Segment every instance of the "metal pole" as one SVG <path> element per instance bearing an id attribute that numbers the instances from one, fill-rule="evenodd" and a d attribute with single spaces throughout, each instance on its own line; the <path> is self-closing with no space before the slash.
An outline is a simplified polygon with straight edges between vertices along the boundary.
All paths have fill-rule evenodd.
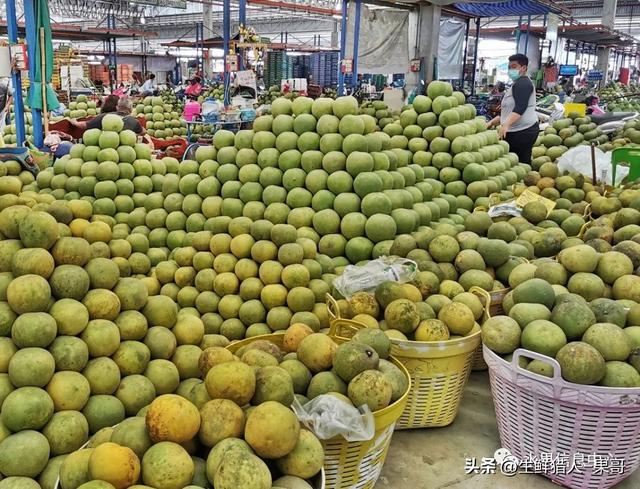
<path id="1" fill-rule="evenodd" d="M 239 0 L 238 8 L 239 16 L 239 26 L 246 26 L 246 0 Z M 238 48 L 239 62 L 239 66 L 240 70 L 244 70 L 244 49 Z"/>
<path id="2" fill-rule="evenodd" d="M 224 101 L 225 107 L 230 105 L 230 76 L 229 67 L 227 63 L 227 58 L 229 51 L 231 15 L 230 0 L 223 0 L 223 45 L 224 67 Z"/>
<path id="3" fill-rule="evenodd" d="M 355 8 L 354 31 L 353 61 L 352 88 L 354 91 L 358 89 L 358 61 L 359 41 L 359 37 L 361 14 L 361 0 L 355 0 Z"/>
<path id="4" fill-rule="evenodd" d="M 196 55 L 196 72 L 199 71 L 200 63 L 200 23 L 198 22 L 195 27 L 195 33 L 196 37 L 195 41 Z"/>
<path id="5" fill-rule="evenodd" d="M 471 95 L 475 94 L 476 71 L 477 67 L 478 47 L 479 43 L 480 29 L 480 24 L 481 18 L 477 16 L 476 21 L 476 27 L 475 40 L 474 53 L 473 66 L 471 88 Z"/>
<path id="6" fill-rule="evenodd" d="M 525 45 L 524 54 L 527 55 L 528 51 L 529 38 L 530 34 L 531 20 L 531 14 L 529 14 L 527 18 L 527 30 L 525 40 Z"/>
<path id="7" fill-rule="evenodd" d="M 24 7 L 25 27 L 27 46 L 31 47 L 29 55 L 29 65 L 30 71 L 35 72 L 37 60 L 37 53 L 40 52 L 40 45 L 39 38 L 36 27 L 36 15 L 35 6 L 33 0 L 24 0 Z M 35 146 L 39 148 L 43 146 L 42 110 L 32 108 L 32 123 L 34 142 Z M 14 101 L 19 97 L 22 102 L 22 92 L 16 90 L 14 93 Z M 44 70 L 41 74 L 43 84 L 45 80 Z M 29 93 L 36 88 L 31 84 L 29 89 Z M 14 114 L 17 119 L 17 105 L 14 110 Z"/>
<path id="8" fill-rule="evenodd" d="M 345 56 L 346 45 L 347 23 L 347 17 L 348 13 L 347 6 L 347 0 L 342 0 L 341 34 L 340 41 L 340 51 L 338 67 L 338 95 L 345 95 L 344 84 L 344 80 L 345 76 L 342 70 L 342 64 L 344 60 Z"/>
<path id="9" fill-rule="evenodd" d="M 567 40 L 567 45 L 566 43 L 567 49 L 565 64 L 568 64 L 569 59 L 569 55 L 571 46 L 570 40 Z"/>
<path id="10" fill-rule="evenodd" d="M 114 77 L 114 83 L 117 88 L 118 77 L 117 74 L 117 40 L 114 36 L 113 41 L 113 55 Z M 112 27 L 115 31 L 116 25 L 116 21 L 115 14 L 111 14 L 112 22 Z"/>
<path id="11" fill-rule="evenodd" d="M 469 34 L 470 26 L 470 20 L 468 17 L 466 21 L 465 36 L 465 41 L 464 45 L 463 58 L 461 78 L 461 89 L 464 89 L 465 71 L 466 66 L 468 51 Z"/>
<path id="12" fill-rule="evenodd" d="M 243 26 L 247 25 L 246 24 L 246 0 L 239 0 L 239 24 Z"/>

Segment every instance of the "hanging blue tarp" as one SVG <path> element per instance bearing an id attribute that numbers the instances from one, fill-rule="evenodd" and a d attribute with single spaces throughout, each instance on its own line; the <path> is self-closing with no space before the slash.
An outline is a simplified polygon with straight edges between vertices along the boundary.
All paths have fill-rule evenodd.
<path id="1" fill-rule="evenodd" d="M 512 0 L 505 2 L 471 3 L 454 3 L 455 7 L 459 10 L 474 17 L 496 17 L 512 15 L 546 14 L 552 10 L 547 6 L 541 4 L 533 0 Z"/>

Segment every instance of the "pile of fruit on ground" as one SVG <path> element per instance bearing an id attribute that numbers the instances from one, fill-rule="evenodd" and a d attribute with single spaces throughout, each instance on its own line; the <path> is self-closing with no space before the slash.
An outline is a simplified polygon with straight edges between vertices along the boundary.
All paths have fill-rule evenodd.
<path id="1" fill-rule="evenodd" d="M 583 144 L 603 144 L 609 142 L 609 137 L 602 133 L 601 129 L 593 122 L 589 116 L 581 117 L 575 113 L 566 118 L 554 121 L 551 126 L 546 128 L 541 134 L 536 142 L 532 152 L 532 165 L 535 169 L 545 162 L 554 161 L 571 148 Z"/>
<path id="2" fill-rule="evenodd" d="M 11 145 L 15 145 L 17 140 L 14 109 L 13 104 L 10 108 L 10 123 L 4 126 L 3 133 L 3 140 L 5 144 Z M 29 108 L 25 106 L 24 117 L 26 140 L 33 144 L 33 134 L 32 115 Z"/>
<path id="3" fill-rule="evenodd" d="M 93 100 L 89 100 L 86 95 L 78 95 L 75 100 L 70 102 L 67 108 L 64 112 L 64 116 L 74 119 L 90 116 L 94 116 L 100 113 L 100 109 L 96 107 L 96 102 Z"/>
<path id="4" fill-rule="evenodd" d="M 172 139 L 173 137 L 186 135 L 187 131 L 185 123 L 181 119 L 181 110 L 170 102 L 171 100 L 175 101 L 175 97 L 165 99 L 166 97 L 159 96 L 149 97 L 144 98 L 134 108 L 133 115 L 137 117 L 143 116 L 146 121 L 146 129 L 148 134 L 153 137 L 159 139 Z"/>
<path id="5" fill-rule="evenodd" d="M 636 83 L 632 83 L 625 85 L 618 83 L 614 83 L 602 89 L 598 93 L 601 103 L 605 105 L 607 110 L 611 112 L 630 111 L 638 111 L 640 107 L 639 99 L 640 95 L 640 86 Z"/>
<path id="6" fill-rule="evenodd" d="M 0 181 L 0 404 L 0 489 L 52 489 L 59 475 L 62 489 L 111 489 L 141 484 L 158 489 L 178 487 L 307 487 L 322 465 L 322 441 L 301 427 L 289 406 L 327 393 L 356 406 L 366 404 L 374 411 L 395 402 L 407 388 L 407 379 L 388 357 L 391 343 L 399 341 L 449 341 L 482 331 L 487 346 L 507 358 L 519 345 L 557 359 L 567 381 L 608 386 L 639 386 L 640 324 L 640 188 L 632 187 L 607 192 L 580 174 L 561 175 L 550 160 L 533 168 L 521 163 L 448 84 L 436 82 L 396 119 L 379 128 L 382 114 L 362 113 L 352 97 L 274 99 L 271 115 L 258 117 L 252 130 L 216 133 L 213 146 L 199 147 L 194 160 L 157 159 L 113 118 L 105 117 L 102 130 L 86 133 L 85 141 L 35 178 L 10 163 Z M 346 268 L 385 255 L 403 256 L 415 262 L 418 271 L 409 283 L 387 282 L 344 299 L 333 284 Z M 325 304 L 327 292 L 336 297 L 340 314 L 366 325 L 351 342 L 337 345 L 326 333 L 330 322 Z M 476 287 L 489 291 L 511 288 L 504 301 L 505 315 L 486 320 Z M 527 196 L 521 215 L 492 218 L 486 210 L 496 201 Z M 279 332 L 278 346 L 260 339 L 239 348 L 232 341 Z M 549 364 L 530 362 L 525 367 L 548 376 Z M 534 198 L 539 195 L 553 201 L 553 210 Z"/>
<path id="7" fill-rule="evenodd" d="M 220 102 L 224 102 L 224 88 L 223 84 L 217 84 L 204 90 L 198 98 L 198 102 L 203 103 L 207 98 L 212 98 Z"/>

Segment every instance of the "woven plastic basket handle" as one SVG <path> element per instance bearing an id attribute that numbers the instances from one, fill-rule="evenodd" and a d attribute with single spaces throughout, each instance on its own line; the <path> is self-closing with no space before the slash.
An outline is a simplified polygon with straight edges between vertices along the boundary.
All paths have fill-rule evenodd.
<path id="1" fill-rule="evenodd" d="M 520 357 L 530 358 L 542 361 L 552 366 L 553 370 L 553 380 L 563 380 L 561 374 L 561 368 L 558 362 L 553 358 L 523 348 L 519 348 L 514 351 L 512 361 L 512 366 L 517 370 L 521 370 L 529 375 L 533 373 L 523 368 L 519 364 Z"/>
<path id="2" fill-rule="evenodd" d="M 337 301 L 333 298 L 331 294 L 327 293 L 326 296 L 326 302 L 328 313 L 330 320 L 332 320 L 340 318 L 340 310 Z"/>
<path id="3" fill-rule="evenodd" d="M 491 298 L 490 294 L 486 290 L 481 288 L 477 286 L 473 286 L 468 290 L 480 298 L 483 304 L 485 316 L 485 319 L 489 319 L 491 317 L 490 310 L 491 302 Z"/>

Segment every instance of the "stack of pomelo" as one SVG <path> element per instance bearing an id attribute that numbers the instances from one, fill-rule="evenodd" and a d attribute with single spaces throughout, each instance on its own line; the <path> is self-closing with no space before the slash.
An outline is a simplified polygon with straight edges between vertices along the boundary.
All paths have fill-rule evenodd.
<path id="1" fill-rule="evenodd" d="M 127 487 L 137 483 L 156 488 L 183 487 L 215 487 L 219 489 L 248 488 L 269 489 L 274 486 L 311 488 L 305 480 L 315 477 L 323 466 L 324 454 L 322 445 L 312 432 L 303 429 L 290 407 L 296 394 L 302 402 L 308 399 L 300 394 L 316 393 L 311 397 L 330 392 L 348 402 L 345 381 L 330 372 L 316 373 L 330 364 L 337 347 L 327 335 L 314 334 L 305 325 L 297 325 L 285 333 L 285 352 L 269 341 L 260 340 L 238 350 L 236 356 L 222 346 L 210 346 L 203 351 L 196 363 L 204 380 L 191 379 L 178 387 L 177 394 L 162 394 L 133 417 L 127 418 L 119 425 L 98 433 L 84 449 L 69 456 L 61 465 L 60 480 L 63 489 L 92 481 L 105 481 L 116 487 Z M 363 405 L 371 400 L 361 391 L 375 381 L 387 390 L 375 396 L 390 402 L 395 386 L 405 392 L 409 384 L 399 369 L 389 362 L 379 360 L 376 352 L 365 344 L 359 344 L 360 364 L 347 363 L 350 374 L 354 376 L 368 368 L 375 369 L 381 361 L 391 366 L 384 371 L 369 370 L 351 389 L 361 395 L 355 399 Z M 294 352 L 304 350 L 299 359 Z"/>
<path id="2" fill-rule="evenodd" d="M 17 140 L 16 137 L 16 129 L 15 120 L 14 107 L 13 104 L 10 108 L 10 123 L 4 126 L 3 133 L 3 139 L 5 144 L 15 145 Z M 24 107 L 24 117 L 26 137 L 28 142 L 33 143 L 33 136 L 32 115 L 29 107 Z"/>
<path id="3" fill-rule="evenodd" d="M 22 198 L 3 194 L 0 215 L 0 256 L 0 400 L 2 404 L 0 419 L 0 471 L 11 484 L 11 477 L 39 478 L 43 488 L 52 488 L 63 456 L 79 448 L 93 432 L 120 422 L 126 414 L 134 414 L 162 392 L 174 392 L 181 380 L 198 375 L 197 362 L 201 351 L 199 345 L 179 338 L 184 334 L 197 335 L 198 325 L 190 321 L 185 325 L 175 303 L 165 296 L 148 301 L 146 281 L 130 278 L 120 279 L 118 265 L 109 259 L 111 230 L 105 222 L 85 220 L 91 215 L 91 204 L 82 201 L 54 202 L 52 196 L 24 193 Z M 12 200 L 23 204 L 11 205 Z"/>
<path id="4" fill-rule="evenodd" d="M 293 226 L 284 224 L 273 225 L 268 221 L 260 220 L 253 223 L 236 219 L 229 224 L 229 232 L 212 233 L 208 231 L 196 232 L 186 246 L 174 249 L 169 260 L 158 263 L 153 271 L 153 278 L 157 280 L 159 293 L 175 299 L 182 308 L 190 308 L 202 318 L 206 333 L 223 335 L 231 340 L 283 330 L 295 323 L 305 323 L 315 331 L 328 326 L 324 295 L 331 290 L 324 274 L 334 270 L 333 260 L 326 256 L 317 254 L 315 243 L 310 238 L 300 237 Z"/>
<path id="5" fill-rule="evenodd" d="M 68 107 L 64 112 L 64 115 L 73 119 L 82 118 L 88 116 L 94 116 L 100 112 L 100 109 L 96 107 L 96 102 L 88 99 L 87 95 L 78 95 L 74 101 L 70 101 Z"/>
<path id="6" fill-rule="evenodd" d="M 611 387 L 640 387 L 640 277 L 632 274 L 631 260 L 620 252 L 608 252 L 600 255 L 586 244 L 563 249 L 558 262 L 541 259 L 515 268 L 508 279 L 514 289 L 506 295 L 503 305 L 507 316 L 496 316 L 487 320 L 482 327 L 484 344 L 500 355 L 510 355 L 517 348 L 521 347 L 556 359 L 560 365 L 562 375 L 567 381 L 584 384 L 596 384 Z M 547 377 L 553 377 L 553 366 L 544 360 L 520 359 L 521 367 Z"/>
<path id="7" fill-rule="evenodd" d="M 533 159 L 532 166 L 537 170 L 544 162 L 553 162 L 570 148 L 583 144 L 592 144 L 590 143 L 602 144 L 609 141 L 609 137 L 602 133 L 601 129 L 593 122 L 589 116 L 580 117 L 577 113 L 572 113 L 566 118 L 555 121 L 541 133 L 532 152 Z"/>
<path id="8" fill-rule="evenodd" d="M 174 159 L 151 160 L 141 145 L 135 147 L 135 159 L 130 147 L 121 148 L 124 158 L 114 154 L 102 155 L 111 171 L 100 173 L 107 183 L 89 174 L 95 165 L 82 164 L 78 154 L 92 151 L 85 148 L 74 149 L 69 159 L 64 159 L 51 171 L 45 172 L 37 186 L 44 190 L 50 187 L 57 198 L 98 198 L 94 204 L 95 213 L 113 216 L 117 224 L 128 224 L 129 232 L 147 234 L 152 248 L 174 248 L 181 245 L 186 233 L 202 231 L 227 232 L 230 219 L 245 217 L 254 221 L 265 219 L 274 224 L 290 223 L 317 243 L 319 252 L 334 258 L 346 257 L 353 264 L 376 255 L 374 247 L 387 247 L 397 234 L 409 233 L 440 219 L 460 224 L 475 205 L 488 205 L 490 193 L 501 192 L 505 198 L 513 195 L 506 189 L 526 174 L 526 167 L 518 166 L 513 154 L 507 154 L 507 143 L 498 143 L 496 133 L 483 130 L 470 105 L 458 105 L 462 98 L 458 95 L 433 95 L 439 91 L 452 94 L 449 84 L 430 84 L 433 100 L 425 96 L 416 97 L 412 108 L 405 110 L 398 121 L 387 124 L 382 132 L 376 131 L 377 119 L 367 114 L 358 114 L 357 101 L 351 97 L 310 99 L 305 97 L 276 99 L 272 105 L 272 114 L 256 118 L 253 130 L 242 130 L 236 134 L 222 129 L 215 134 L 213 147 L 199 147 L 194 161 L 188 160 L 178 166 Z M 105 144 L 118 146 L 116 142 L 105 139 Z M 99 197 L 94 192 L 99 184 Z"/>
<path id="9" fill-rule="evenodd" d="M 186 124 L 181 119 L 181 114 L 177 108 L 172 104 L 167 102 L 162 96 L 146 97 L 134 108 L 133 115 L 145 118 L 147 133 L 157 139 L 171 139 L 178 136 L 183 136 L 187 134 Z"/>
<path id="10" fill-rule="evenodd" d="M 34 183 L 35 179 L 32 173 L 23 169 L 21 164 L 15 160 L 9 160 L 1 162 L 0 166 L 0 196 L 7 195 L 19 195 L 24 187 Z"/>
<path id="11" fill-rule="evenodd" d="M 403 284 L 387 281 L 378 285 L 373 292 L 359 291 L 348 299 L 341 299 L 337 301 L 341 317 L 355 320 L 373 331 L 381 330 L 390 338 L 395 340 L 442 341 L 463 337 L 478 332 L 479 326 L 476 321 L 480 321 L 484 312 L 480 299 L 472 293 L 468 292 L 453 280 L 447 279 L 441 281 L 434 272 L 420 270 L 412 282 Z"/>

